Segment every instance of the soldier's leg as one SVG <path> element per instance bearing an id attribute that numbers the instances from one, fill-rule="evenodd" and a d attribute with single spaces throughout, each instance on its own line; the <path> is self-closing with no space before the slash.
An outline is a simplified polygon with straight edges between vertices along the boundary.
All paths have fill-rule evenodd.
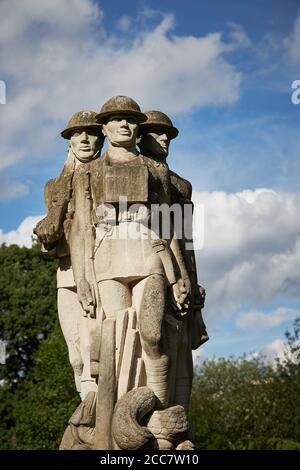
<path id="1" fill-rule="evenodd" d="M 127 285 L 116 280 L 106 280 L 98 282 L 99 290 L 102 306 L 106 316 L 116 315 L 118 311 L 128 308 L 132 305 L 132 298 L 130 290 Z"/>
<path id="2" fill-rule="evenodd" d="M 137 310 L 140 335 L 141 342 L 143 350 L 147 379 L 147 384 L 155 393 L 160 403 L 161 407 L 168 407 L 168 398 L 169 358 L 162 353 L 163 330 L 163 320 L 165 312 L 166 302 L 166 286 L 164 277 L 158 274 L 154 274 L 135 284 L 133 291 L 133 302 Z"/>
<path id="3" fill-rule="evenodd" d="M 127 285 L 115 280 L 105 280 L 98 283 L 100 297 L 103 309 L 106 317 L 112 317 L 116 319 L 118 312 L 130 307 L 132 302 L 130 290 Z M 80 319 L 80 347 L 83 364 L 83 372 L 81 378 L 81 395 L 82 399 L 91 391 L 97 391 L 96 380 L 91 377 L 91 354 L 91 334 L 97 325 L 96 320 L 88 317 L 85 317 L 82 312 Z"/>
<path id="4" fill-rule="evenodd" d="M 105 316 L 102 326 L 102 334 L 100 348 L 99 377 L 98 386 L 98 396 L 96 412 L 99 419 L 96 435 L 98 432 L 100 445 L 99 449 L 112 448 L 109 440 L 112 415 L 117 398 L 121 396 L 129 391 L 131 375 L 132 357 L 135 351 L 132 343 L 125 355 L 122 346 L 127 340 L 128 330 L 121 326 L 125 318 L 125 313 L 132 303 L 130 288 L 127 285 L 115 280 L 99 281 L 99 290 L 103 309 Z M 125 363 L 128 367 L 123 367 Z"/>
<path id="5" fill-rule="evenodd" d="M 64 288 L 62 287 L 58 289 L 57 303 L 59 320 L 60 324 L 68 349 L 70 363 L 74 371 L 75 382 L 77 391 L 81 393 L 81 379 L 83 367 L 83 362 L 80 350 L 80 321 L 82 313 L 81 307 L 78 301 L 76 289 L 70 288 Z"/>
<path id="6" fill-rule="evenodd" d="M 86 317 L 82 309 L 81 308 L 81 313 L 79 326 L 80 336 L 80 347 L 81 355 L 83 363 L 83 368 L 81 378 L 81 398 L 82 400 L 87 396 L 89 392 L 97 392 L 97 387 L 96 380 L 91 375 L 91 334 L 96 320 L 94 318 Z"/>
<path id="7" fill-rule="evenodd" d="M 89 392 L 97 390 L 95 379 L 91 377 L 90 366 L 90 331 L 94 320 L 84 316 L 82 308 L 78 300 L 76 288 L 58 288 L 58 312 L 60 324 L 67 344 L 69 355 L 69 359 L 74 371 L 74 375 L 76 388 L 83 400 Z"/>

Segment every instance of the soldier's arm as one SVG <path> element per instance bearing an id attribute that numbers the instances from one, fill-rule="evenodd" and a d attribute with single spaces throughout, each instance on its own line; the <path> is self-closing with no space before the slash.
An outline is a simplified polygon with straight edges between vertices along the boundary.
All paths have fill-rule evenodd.
<path id="1" fill-rule="evenodd" d="M 87 210 L 89 210 L 87 203 L 87 194 L 89 181 L 87 173 L 83 168 L 79 168 L 74 177 L 74 186 L 73 190 L 74 194 L 74 213 L 70 229 L 69 238 L 70 252 L 74 278 L 77 288 L 78 299 L 81 304 L 84 311 L 88 314 L 93 314 L 94 310 L 94 302 L 91 288 L 86 278 L 86 271 L 85 260 L 86 256 L 85 249 L 85 239 L 87 215 Z"/>
<path id="2" fill-rule="evenodd" d="M 209 340 L 209 337 L 207 333 L 206 326 L 203 319 L 202 312 L 203 307 L 204 309 L 205 299 L 206 293 L 204 287 L 198 284 L 196 262 L 195 252 L 193 246 L 193 240 L 188 240 L 184 238 L 183 240 L 184 246 L 183 251 L 186 263 L 187 268 L 192 285 L 192 297 L 193 319 L 191 334 L 191 346 L 193 350 L 197 349 L 202 344 Z M 185 202 L 187 203 L 193 204 L 191 200 L 191 193 L 190 195 L 190 199 Z M 186 248 L 188 242 L 190 250 Z"/>
<path id="3" fill-rule="evenodd" d="M 185 212 L 185 204 L 192 204 L 191 201 L 192 187 L 191 183 L 170 170 L 171 192 L 171 200 L 172 204 L 180 204 L 182 212 L 181 231 L 183 233 L 176 234 L 174 227 L 174 235 L 171 244 L 173 252 L 181 273 L 181 277 L 185 279 L 190 280 L 190 267 L 186 256 L 185 249 L 185 218 L 191 214 Z M 192 224 L 192 220 L 187 220 L 190 225 Z"/>
<path id="4" fill-rule="evenodd" d="M 47 209 L 47 216 L 39 222 L 33 231 L 38 237 L 44 246 L 46 251 L 50 251 L 54 248 L 56 243 L 63 235 L 63 222 L 71 196 L 72 190 L 72 182 L 74 167 L 74 161 L 70 160 L 70 154 L 65 164 L 59 177 L 48 181 L 45 186 L 45 201 Z"/>
<path id="5" fill-rule="evenodd" d="M 177 266 L 178 278 L 176 283 L 172 287 L 173 294 L 177 305 L 184 315 L 189 309 L 191 294 L 191 284 L 185 264 L 180 247 L 178 238 L 173 237 L 170 244 L 170 248 L 172 252 L 175 263 Z"/>
<path id="6" fill-rule="evenodd" d="M 189 282 L 189 277 L 188 273 L 182 252 L 179 242 L 179 241 L 176 237 L 172 237 L 170 245 L 170 248 L 176 261 L 177 266 L 180 273 L 180 277 L 185 281 Z"/>

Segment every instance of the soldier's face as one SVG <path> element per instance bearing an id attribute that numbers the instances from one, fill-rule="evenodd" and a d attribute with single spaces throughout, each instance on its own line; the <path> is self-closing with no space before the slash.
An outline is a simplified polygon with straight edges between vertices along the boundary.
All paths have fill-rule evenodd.
<path id="1" fill-rule="evenodd" d="M 103 125 L 103 132 L 106 137 L 110 143 L 114 146 L 123 147 L 129 147 L 135 144 L 138 128 L 138 123 L 136 117 L 126 116 L 120 116 L 117 115 L 110 117 L 107 123 Z"/>
<path id="2" fill-rule="evenodd" d="M 162 131 L 156 130 L 152 132 L 150 132 L 142 137 L 143 142 L 143 146 L 152 154 L 162 159 L 166 159 L 168 155 L 169 151 L 170 140 L 166 133 Z"/>
<path id="3" fill-rule="evenodd" d="M 92 130 L 79 130 L 73 133 L 70 140 L 71 147 L 77 158 L 82 162 L 87 162 L 92 160 L 95 155 L 101 147 L 102 142 L 97 132 Z"/>

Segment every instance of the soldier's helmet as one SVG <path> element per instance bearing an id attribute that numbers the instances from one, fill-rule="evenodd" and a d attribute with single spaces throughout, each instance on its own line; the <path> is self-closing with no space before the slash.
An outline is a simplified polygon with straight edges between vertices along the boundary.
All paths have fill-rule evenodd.
<path id="1" fill-rule="evenodd" d="M 61 136 L 66 139 L 70 139 L 70 138 L 74 131 L 80 131 L 91 129 L 98 132 L 100 137 L 104 137 L 102 133 L 102 126 L 97 121 L 96 117 L 97 113 L 93 111 L 85 110 L 87 111 L 80 111 L 73 114 L 68 123 L 66 128 L 61 132 Z"/>
<path id="2" fill-rule="evenodd" d="M 118 95 L 111 98 L 105 103 L 104 103 L 96 117 L 99 123 L 106 123 L 109 117 L 114 115 L 127 116 L 133 116 L 137 119 L 139 123 L 146 121 L 147 117 L 141 110 L 138 104 L 132 98 L 125 96 Z"/>
<path id="3" fill-rule="evenodd" d="M 147 121 L 143 122 L 140 126 L 140 135 L 146 134 L 152 131 L 158 131 L 159 133 L 164 132 L 167 134 L 170 139 L 174 139 L 178 135 L 179 131 L 173 124 L 171 120 L 167 115 L 162 112 L 154 110 L 144 112 L 147 117 Z"/>

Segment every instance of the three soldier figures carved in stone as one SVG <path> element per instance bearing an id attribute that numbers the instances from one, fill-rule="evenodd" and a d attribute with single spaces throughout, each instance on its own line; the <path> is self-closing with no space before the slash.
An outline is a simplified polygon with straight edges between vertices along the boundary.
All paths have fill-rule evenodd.
<path id="1" fill-rule="evenodd" d="M 205 291 L 197 282 L 195 259 L 191 236 L 187 236 L 183 227 L 192 225 L 192 218 L 185 217 L 186 208 L 192 209 L 190 183 L 169 169 L 167 159 L 170 141 L 178 135 L 178 131 L 164 113 L 157 111 L 142 112 L 135 100 L 124 96 L 115 96 L 105 103 L 98 114 L 91 111 L 82 111 L 74 114 L 61 134 L 69 143 L 67 158 L 59 177 L 48 182 L 45 188 L 47 216 L 38 223 L 34 231 L 42 243 L 43 251 L 60 259 L 57 275 L 59 321 L 68 347 L 70 362 L 73 368 L 76 386 L 82 401 L 71 417 L 61 442 L 60 449 L 194 449 L 192 430 L 187 416 L 193 376 L 192 351 L 208 339 L 201 311 L 204 305 Z M 107 149 L 101 156 L 101 150 L 106 137 Z"/>

